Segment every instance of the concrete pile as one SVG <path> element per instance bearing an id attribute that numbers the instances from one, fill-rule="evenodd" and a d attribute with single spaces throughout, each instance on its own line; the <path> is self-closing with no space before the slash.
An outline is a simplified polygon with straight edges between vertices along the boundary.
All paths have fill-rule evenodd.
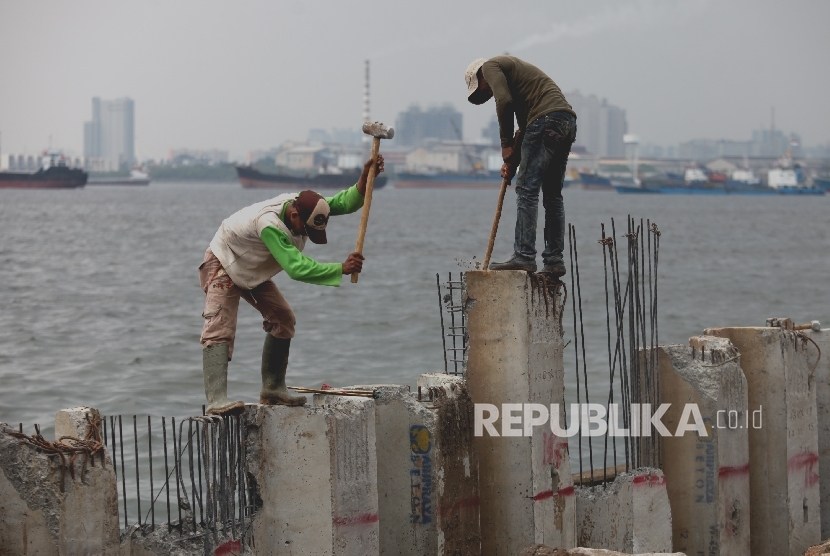
<path id="1" fill-rule="evenodd" d="M 484 433 L 474 439 L 479 458 L 482 546 L 482 554 L 515 554 L 533 542 L 568 548 L 576 546 L 575 502 L 567 438 L 556 437 L 548 426 L 531 427 L 525 430 L 511 426 L 511 411 L 521 411 L 521 404 L 533 403 L 546 412 L 554 404 L 559 414 L 553 417 L 564 423 L 564 384 L 562 319 L 564 307 L 564 291 L 560 283 L 521 271 L 488 272 L 472 271 L 466 273 L 466 294 L 465 305 L 469 339 L 468 348 L 467 383 L 474 404 L 488 404 L 492 411 L 502 412 L 492 426 L 498 436 Z"/>
<path id="2" fill-rule="evenodd" d="M 705 429 L 706 437 L 689 430 L 680 436 L 662 436 L 661 441 L 662 469 L 665 475 L 671 509 L 673 548 L 691 554 L 708 553 L 715 549 L 718 554 L 749 554 L 750 524 L 749 474 L 750 468 L 748 435 L 753 415 L 748 411 L 747 382 L 740 367 L 738 350 L 728 339 L 702 336 L 690 338 L 689 345 L 667 345 L 657 348 L 660 402 L 672 404 L 661 420 L 671 433 L 676 434 L 680 425 L 692 425 L 695 419 L 689 408 L 696 407 Z M 756 424 L 760 425 L 761 413 L 755 412 Z"/>
<path id="3" fill-rule="evenodd" d="M 666 481 L 662 471 L 655 469 L 641 468 L 628 473 L 620 473 L 608 484 L 589 487 L 576 487 L 576 508 L 578 528 L 578 545 L 584 547 L 594 547 L 615 550 L 625 553 L 667 552 L 672 549 L 671 513 L 666 488 Z"/>
<path id="4" fill-rule="evenodd" d="M 375 402 L 375 417 L 378 501 L 380 534 L 380 555 L 419 555 L 435 554 L 479 555 L 480 551 L 478 464 L 472 441 L 472 403 L 462 378 L 443 374 L 429 374 L 418 377 L 418 395 L 407 387 L 394 385 L 362 385 L 349 388 L 372 389 L 379 394 Z M 341 403 L 339 396 L 317 395 L 314 403 L 330 406 Z"/>
<path id="5" fill-rule="evenodd" d="M 818 330 L 807 330 L 802 333 L 815 343 L 815 350 L 807 348 L 807 364 L 812 376 L 811 384 L 815 386 L 818 432 L 819 475 L 822 479 L 820 483 L 821 539 L 830 539 L 830 329 L 820 329 Z"/>
<path id="6" fill-rule="evenodd" d="M 94 457 L 80 453 L 73 460 L 67 453 L 63 460 L 53 448 L 41 449 L 15 435 L 17 431 L 5 424 L 0 423 L 0 553 L 13 554 L 61 555 L 66 554 L 115 554 L 119 552 L 120 534 L 118 518 L 118 496 L 114 469 L 109 454 L 98 452 Z M 84 440 L 90 424 L 101 418 L 97 411 L 89 408 L 74 408 L 60 412 L 56 419 L 56 441 L 66 436 Z M 43 446 L 54 444 L 41 438 Z M 72 440 L 64 439 L 65 445 L 73 445 Z"/>
<path id="7" fill-rule="evenodd" d="M 809 547 L 821 542 L 821 519 L 819 482 L 818 425 L 816 415 L 816 390 L 813 373 L 808 357 L 809 349 L 815 349 L 799 337 L 803 333 L 776 327 L 707 328 L 705 334 L 729 339 L 740 353 L 740 364 L 748 384 L 748 410 L 752 413 L 761 410 L 762 422 L 749 425 L 749 449 L 750 551 L 753 556 L 801 555 Z"/>
<path id="8" fill-rule="evenodd" d="M 379 548 L 377 469 L 375 446 L 375 405 L 373 400 L 364 398 L 342 398 L 330 406 L 253 406 L 247 416 L 248 471 L 253 477 L 261 504 L 253 520 L 253 536 L 258 554 L 321 554 L 359 556 L 378 554 Z"/>

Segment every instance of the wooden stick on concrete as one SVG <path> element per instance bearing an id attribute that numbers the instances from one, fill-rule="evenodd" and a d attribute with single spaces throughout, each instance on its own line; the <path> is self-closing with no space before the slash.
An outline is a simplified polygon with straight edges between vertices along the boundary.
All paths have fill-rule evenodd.
<path id="1" fill-rule="evenodd" d="M 506 178 L 502 180 L 496 211 L 493 222 L 490 235 L 489 242 L 482 266 L 482 270 L 488 270 L 491 256 L 496 236 L 502 209 L 507 186 L 511 182 Z"/>

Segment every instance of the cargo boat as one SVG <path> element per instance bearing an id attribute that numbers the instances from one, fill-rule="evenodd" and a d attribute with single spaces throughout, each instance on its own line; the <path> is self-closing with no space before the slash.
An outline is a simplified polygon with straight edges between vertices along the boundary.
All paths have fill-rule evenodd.
<path id="1" fill-rule="evenodd" d="M 712 179 L 701 170 L 696 168 L 689 168 L 683 176 L 669 173 L 666 177 L 646 179 L 640 186 L 614 186 L 618 193 L 651 194 L 717 195 L 824 195 L 826 190 L 815 186 L 805 186 L 799 182 L 798 174 L 795 170 L 787 168 L 770 170 L 767 185 L 763 184 L 751 171 L 736 171 L 731 179 Z"/>
<path id="2" fill-rule="evenodd" d="M 88 174 L 81 169 L 67 167 L 58 154 L 51 152 L 48 156 L 48 167 L 39 169 L 35 172 L 12 172 L 0 171 L 0 188 L 47 189 L 80 188 L 87 184 Z"/>
<path id="3" fill-rule="evenodd" d="M 239 181 L 243 188 L 264 188 L 310 190 L 323 189 L 344 189 L 356 184 L 361 174 L 361 169 L 346 170 L 336 173 L 325 173 L 321 172 L 314 175 L 304 176 L 295 176 L 287 174 L 271 174 L 262 172 L 251 166 L 235 165 Z M 387 176 L 380 175 L 375 178 L 374 185 L 375 189 L 381 188 L 387 184 Z"/>
<path id="4" fill-rule="evenodd" d="M 591 173 L 583 172 L 578 172 L 579 179 L 575 181 L 574 186 L 577 182 L 583 190 L 601 190 L 614 191 L 614 185 L 610 178 Z"/>
<path id="5" fill-rule="evenodd" d="M 813 178 L 813 186 L 824 190 L 825 192 L 830 191 L 830 175 L 825 177 L 817 177 Z"/>
<path id="6" fill-rule="evenodd" d="M 147 173 L 139 169 L 132 169 L 129 177 L 93 177 L 88 179 L 88 185 L 120 185 L 143 186 L 147 186 L 151 181 Z"/>
<path id="7" fill-rule="evenodd" d="M 817 187 L 805 187 L 783 188 L 778 189 L 765 186 L 749 187 L 729 187 L 723 184 L 711 187 L 696 184 L 688 186 L 651 186 L 645 185 L 640 187 L 630 186 L 614 186 L 618 193 L 651 194 L 675 194 L 708 195 L 824 195 L 826 191 Z"/>

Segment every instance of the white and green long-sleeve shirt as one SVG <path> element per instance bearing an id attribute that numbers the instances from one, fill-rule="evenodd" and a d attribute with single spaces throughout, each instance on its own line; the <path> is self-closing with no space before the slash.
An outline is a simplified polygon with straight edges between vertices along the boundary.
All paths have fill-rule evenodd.
<path id="1" fill-rule="evenodd" d="M 241 288 L 252 289 L 284 270 L 294 280 L 320 285 L 339 286 L 342 275 L 342 263 L 321 263 L 302 254 L 308 237 L 293 232 L 283 221 L 286 206 L 298 197 L 299 193 L 286 193 L 241 209 L 223 221 L 210 244 L 210 248 L 234 283 Z M 332 216 L 355 212 L 363 206 L 364 199 L 355 185 L 331 197 L 326 198 Z"/>

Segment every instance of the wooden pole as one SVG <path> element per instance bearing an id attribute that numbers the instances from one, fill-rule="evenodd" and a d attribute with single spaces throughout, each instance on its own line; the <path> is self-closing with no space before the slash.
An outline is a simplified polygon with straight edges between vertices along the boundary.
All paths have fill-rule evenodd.
<path id="1" fill-rule="evenodd" d="M 373 186 L 377 171 L 377 161 L 380 143 L 380 137 L 373 137 L 371 156 L 372 164 L 370 168 L 367 180 L 361 219 L 355 252 L 362 253 L 367 227 L 372 198 Z M 359 273 L 351 273 L 351 283 L 358 283 Z"/>
<path id="2" fill-rule="evenodd" d="M 488 270 L 491 256 L 497 232 L 507 186 L 511 182 L 507 179 L 503 179 L 500 190 L 497 207 L 492 226 L 489 242 L 482 266 L 482 270 Z"/>

